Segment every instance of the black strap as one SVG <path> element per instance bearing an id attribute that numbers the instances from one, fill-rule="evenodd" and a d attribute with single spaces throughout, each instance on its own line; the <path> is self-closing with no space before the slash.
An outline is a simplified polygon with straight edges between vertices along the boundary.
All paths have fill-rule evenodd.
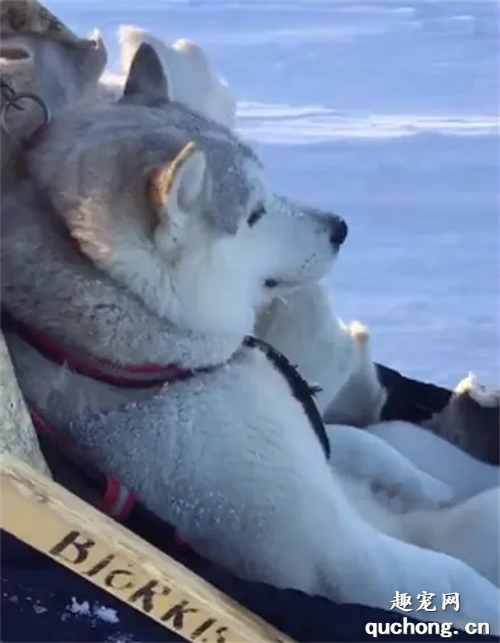
<path id="1" fill-rule="evenodd" d="M 331 453 L 329 440 L 326 432 L 324 423 L 313 396 L 320 390 L 318 388 L 310 385 L 284 355 L 269 344 L 258 338 L 251 336 L 247 336 L 244 341 L 244 345 L 252 348 L 256 348 L 262 351 L 281 374 L 282 374 L 289 385 L 293 395 L 301 404 L 309 420 L 312 427 L 318 438 L 325 453 L 326 458 L 329 459 Z"/>

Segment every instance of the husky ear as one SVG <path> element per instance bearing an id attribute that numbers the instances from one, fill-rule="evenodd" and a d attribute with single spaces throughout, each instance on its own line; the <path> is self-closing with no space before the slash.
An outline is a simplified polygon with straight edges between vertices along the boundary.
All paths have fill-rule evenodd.
<path id="1" fill-rule="evenodd" d="M 150 196 L 155 206 L 166 213 L 169 218 L 175 218 L 176 214 L 189 213 L 198 201 L 204 189 L 206 170 L 206 158 L 202 151 L 196 149 L 196 144 L 192 140 L 184 147 L 172 161 L 155 171 L 150 181 Z"/>
<path id="2" fill-rule="evenodd" d="M 146 43 L 142 43 L 133 57 L 125 85 L 121 102 L 129 102 L 143 104 L 149 106 L 154 106 L 169 100 L 169 93 L 168 80 L 160 59 L 154 48 L 150 45 Z"/>

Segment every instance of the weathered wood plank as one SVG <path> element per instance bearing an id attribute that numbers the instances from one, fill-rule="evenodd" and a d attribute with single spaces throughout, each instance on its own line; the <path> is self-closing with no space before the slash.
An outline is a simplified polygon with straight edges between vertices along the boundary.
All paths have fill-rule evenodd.
<path id="1" fill-rule="evenodd" d="M 48 468 L 41 453 L 36 434 L 17 382 L 8 351 L 3 336 L 0 331 L 0 454 L 9 453 L 28 463 L 33 467 L 46 475 L 50 475 Z"/>
<path id="2" fill-rule="evenodd" d="M 6 455 L 1 464 L 1 527 L 32 547 L 181 636 L 189 641 L 208 643 L 235 641 L 253 643 L 277 641 L 292 643 L 290 639 L 175 561 L 43 475 L 10 455 Z"/>

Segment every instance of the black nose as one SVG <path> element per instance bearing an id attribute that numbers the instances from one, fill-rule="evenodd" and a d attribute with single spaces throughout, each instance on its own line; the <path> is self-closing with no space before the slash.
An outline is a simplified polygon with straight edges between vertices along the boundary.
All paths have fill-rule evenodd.
<path id="1" fill-rule="evenodd" d="M 332 245 L 337 247 L 343 244 L 348 234 L 348 226 L 346 222 L 342 218 L 338 216 L 334 216 L 331 220 L 330 237 L 330 241 Z"/>

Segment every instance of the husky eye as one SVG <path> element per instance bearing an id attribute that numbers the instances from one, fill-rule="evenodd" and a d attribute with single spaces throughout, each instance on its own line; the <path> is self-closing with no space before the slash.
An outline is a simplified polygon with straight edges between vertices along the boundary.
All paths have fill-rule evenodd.
<path id="1" fill-rule="evenodd" d="M 249 227 L 253 227 L 262 217 L 266 212 L 264 206 L 259 206 L 258 208 L 251 213 L 247 221 Z"/>

